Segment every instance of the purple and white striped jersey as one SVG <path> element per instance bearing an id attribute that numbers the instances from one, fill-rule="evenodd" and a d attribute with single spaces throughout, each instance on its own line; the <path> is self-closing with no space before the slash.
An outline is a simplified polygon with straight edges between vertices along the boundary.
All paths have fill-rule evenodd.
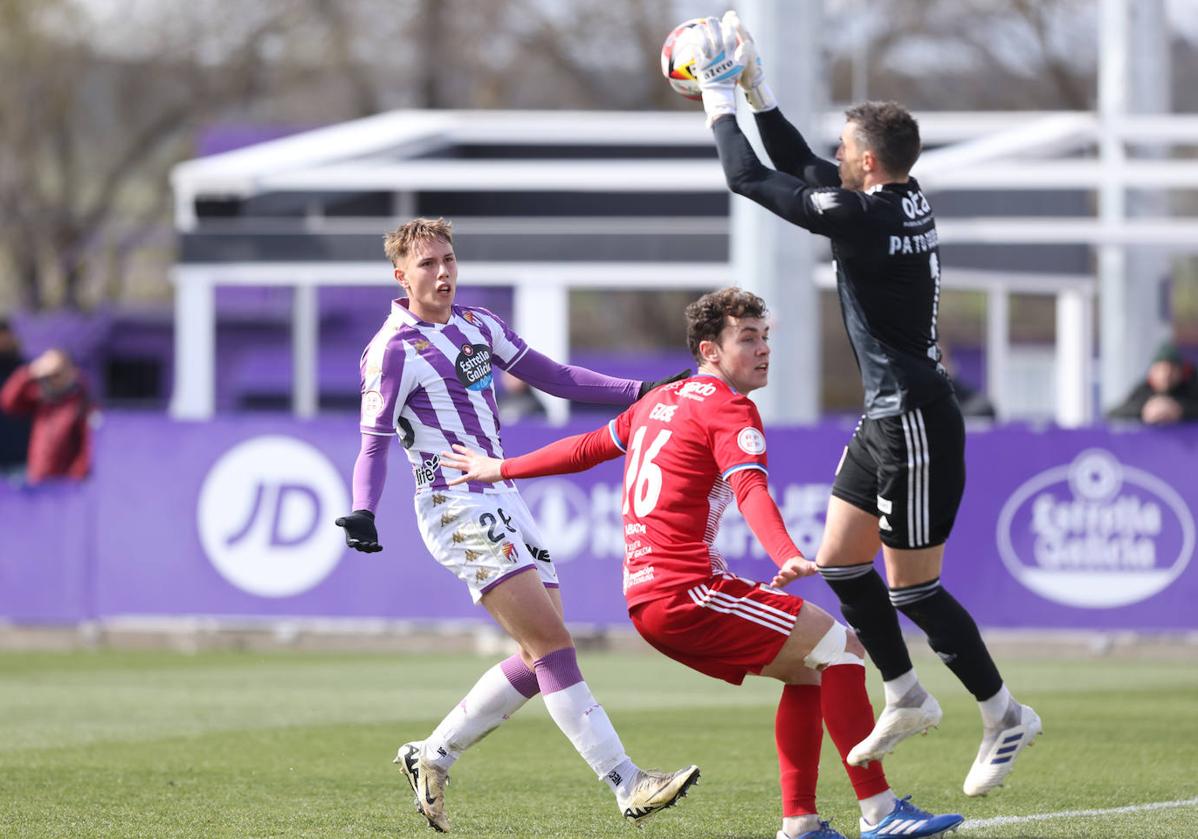
<path id="1" fill-rule="evenodd" d="M 438 456 L 457 442 L 495 457 L 503 457 L 492 367 L 506 370 L 528 352 L 527 344 L 496 315 L 484 308 L 453 305 L 449 322 L 442 324 L 424 322 L 412 314 L 403 299 L 393 301 L 389 317 L 364 351 L 361 361 L 362 386 L 361 427 L 363 434 L 399 437 L 413 469 L 418 494 L 430 491 L 495 492 L 514 487 L 510 480 L 493 485 L 474 482 L 449 489 Z"/>

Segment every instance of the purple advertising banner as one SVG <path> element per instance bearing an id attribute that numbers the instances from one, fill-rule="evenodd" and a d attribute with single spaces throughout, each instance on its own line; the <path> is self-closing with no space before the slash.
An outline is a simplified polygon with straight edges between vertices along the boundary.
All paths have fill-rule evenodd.
<path id="1" fill-rule="evenodd" d="M 299 616 L 425 620 L 486 619 L 461 584 L 427 554 L 414 524 L 411 470 L 398 446 L 391 452 L 388 484 L 377 519 L 383 552 L 369 555 L 347 550 L 333 519 L 350 509 L 350 474 L 359 444 L 355 417 L 304 422 L 285 417 L 226 418 L 206 423 L 178 423 L 155 416 L 112 414 L 97 434 L 95 474 L 86 482 L 25 489 L 0 484 L 0 619 L 17 622 L 61 622 L 125 616 Z M 969 432 L 967 492 L 947 548 L 943 581 L 985 627 L 1169 630 L 1198 629 L 1198 578 L 1193 511 L 1198 504 L 1198 427 L 1166 430 L 1038 430 L 1004 427 Z M 558 567 L 568 620 L 600 625 L 626 624 L 619 563 L 623 555 L 621 463 L 615 462 L 581 475 L 523 481 L 520 487 Z M 807 429 L 775 429 L 769 433 L 770 483 L 791 534 L 809 557 L 817 552 L 831 480 L 852 425 L 831 424 Z M 774 569 L 734 509 L 725 517 L 718 543 L 736 573 L 767 580 Z M 590 423 L 559 429 L 525 424 L 504 432 L 508 453 L 521 453 L 565 434 L 591 429 Z M 794 583 L 791 590 L 839 615 L 839 608 L 822 580 L 815 578 Z"/>

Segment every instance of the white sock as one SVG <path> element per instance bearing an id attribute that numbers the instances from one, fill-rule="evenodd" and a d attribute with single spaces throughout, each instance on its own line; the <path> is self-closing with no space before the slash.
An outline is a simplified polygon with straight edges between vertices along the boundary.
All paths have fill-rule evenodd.
<path id="1" fill-rule="evenodd" d="M 529 700 L 513 686 L 499 663 L 484 673 L 466 695 L 424 741 L 424 758 L 447 771 L 464 751 L 487 735 L 522 707 Z"/>
<path id="2" fill-rule="evenodd" d="M 608 775 L 622 765 L 621 782 L 626 780 L 624 776 L 635 774 L 636 768 L 625 752 L 619 737 L 602 707 L 594 697 L 584 680 L 563 689 L 542 694 L 546 708 L 556 724 L 599 778 L 606 780 L 614 789 L 620 784 L 613 784 Z"/>
<path id="3" fill-rule="evenodd" d="M 639 773 L 638 766 L 626 757 L 615 768 L 603 776 L 603 780 L 617 797 L 626 798 L 632 791 Z"/>
<path id="4" fill-rule="evenodd" d="M 883 682 L 886 705 L 895 705 L 913 687 L 919 684 L 915 670 L 912 669 L 894 679 Z"/>
<path id="5" fill-rule="evenodd" d="M 858 801 L 864 820 L 871 826 L 876 825 L 890 813 L 893 809 L 896 797 L 892 790 L 888 789 L 883 792 Z"/>
<path id="6" fill-rule="evenodd" d="M 808 815 L 783 817 L 782 832 L 788 837 L 797 837 L 806 832 L 817 830 L 819 827 L 819 816 L 815 814 Z"/>
<path id="7" fill-rule="evenodd" d="M 978 703 L 985 727 L 990 728 L 998 727 L 1002 722 L 1012 698 L 1010 693 L 1004 684 L 995 695 Z"/>

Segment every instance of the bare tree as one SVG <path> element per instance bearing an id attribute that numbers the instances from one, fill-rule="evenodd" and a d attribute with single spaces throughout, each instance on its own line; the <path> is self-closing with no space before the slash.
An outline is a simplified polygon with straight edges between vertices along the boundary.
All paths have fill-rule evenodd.
<path id="1" fill-rule="evenodd" d="M 252 97 L 260 90 L 264 66 L 260 54 L 261 46 L 279 24 L 273 19 L 259 21 L 228 47 L 219 66 L 208 66 L 199 52 L 204 39 L 193 38 L 190 46 L 165 37 L 158 48 L 120 56 L 104 52 L 89 36 L 86 19 L 69 0 L 0 0 L 0 208 L 0 246 L 21 305 L 34 310 L 55 302 L 78 308 L 89 258 L 95 255 L 97 242 L 118 216 L 137 222 L 160 216 L 168 202 L 164 173 L 168 164 L 180 156 L 198 119 L 227 103 Z"/>
<path id="2" fill-rule="evenodd" d="M 899 99 L 916 108 L 955 110 L 1026 109 L 1088 109 L 1094 105 L 1097 48 L 1096 5 L 1092 0 L 892 0 L 864 3 L 859 0 L 842 0 L 833 11 L 854 22 L 853 37 L 865 36 L 869 98 Z M 831 73 L 834 97 L 850 99 L 853 45 L 842 39 L 832 54 Z"/>
<path id="3" fill-rule="evenodd" d="M 368 32 L 395 32 L 398 27 L 375 0 L 344 6 L 332 0 L 268 0 L 251 6 L 215 0 L 168 5 L 151 2 L 118 4 L 119 21 L 96 22 L 91 5 L 74 0 L 0 0 L 0 282 L 13 288 L 18 305 L 34 311 L 55 304 L 77 309 L 84 303 L 89 277 L 99 280 L 104 293 L 120 288 L 104 273 L 121 268 L 146 237 L 144 229 L 165 220 L 171 199 L 166 177 L 172 165 L 192 155 L 196 133 L 214 121 L 326 123 L 379 111 L 381 85 L 367 56 L 356 51 Z"/>

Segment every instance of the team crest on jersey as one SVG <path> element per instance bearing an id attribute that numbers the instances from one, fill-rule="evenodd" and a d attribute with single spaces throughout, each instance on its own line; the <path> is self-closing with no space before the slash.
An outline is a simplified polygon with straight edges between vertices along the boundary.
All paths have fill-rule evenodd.
<path id="1" fill-rule="evenodd" d="M 758 455 L 763 454 L 766 450 L 766 441 L 764 436 L 760 430 L 752 426 L 743 428 L 738 434 L 737 441 L 739 448 L 747 454 L 752 455 Z"/>
<path id="2" fill-rule="evenodd" d="M 471 311 L 466 311 L 461 315 L 466 321 L 472 324 L 475 322 L 475 314 Z"/>
<path id="3" fill-rule="evenodd" d="M 474 391 L 483 391 L 492 384 L 492 365 L 490 348 L 483 344 L 467 344 L 462 345 L 458 356 L 455 362 L 455 369 L 458 380 L 468 389 Z"/>
<path id="4" fill-rule="evenodd" d="M 364 419 L 372 421 L 377 418 L 384 408 L 384 400 L 379 391 L 373 390 L 367 392 L 363 395 L 362 404 L 362 414 Z"/>
<path id="5" fill-rule="evenodd" d="M 500 550 L 505 560 L 512 563 L 516 562 L 517 554 L 517 549 L 514 544 L 505 541 L 500 546 Z"/>

